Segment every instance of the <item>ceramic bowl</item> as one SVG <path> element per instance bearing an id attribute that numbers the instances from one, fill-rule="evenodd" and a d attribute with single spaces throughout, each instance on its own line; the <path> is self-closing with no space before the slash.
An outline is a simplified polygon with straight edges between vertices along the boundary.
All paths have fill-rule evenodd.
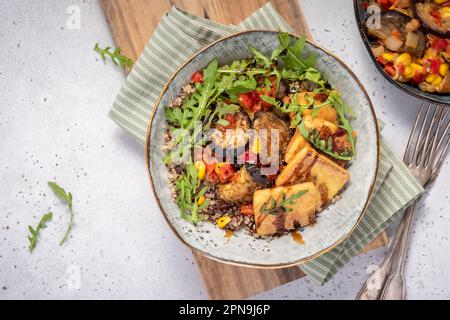
<path id="1" fill-rule="evenodd" d="M 392 84 L 407 94 L 428 102 L 434 103 L 441 104 L 445 106 L 450 106 L 450 95 L 446 94 L 441 94 L 429 93 L 422 91 L 416 86 L 401 82 L 393 80 L 392 78 L 385 73 L 381 65 L 377 62 L 375 57 L 372 53 L 370 45 L 370 41 L 365 29 L 364 25 L 367 18 L 367 13 L 365 9 L 365 3 L 369 2 L 365 0 L 354 0 L 354 7 L 356 19 L 357 24 L 363 41 L 366 47 L 368 53 L 372 61 L 375 65 L 379 72 Z"/>
<path id="2" fill-rule="evenodd" d="M 151 184 L 157 201 L 163 215 L 179 239 L 194 250 L 214 259 L 228 263 L 255 267 L 270 268 L 284 267 L 308 261 L 330 250 L 345 239 L 352 231 L 360 220 L 366 208 L 374 188 L 378 168 L 379 154 L 378 125 L 372 105 L 366 92 L 356 77 L 346 65 L 331 53 L 315 44 L 308 42 L 305 47 L 306 53 L 315 53 L 318 58 L 316 67 L 335 88 L 341 92 L 343 98 L 354 111 L 357 118 L 351 121 L 353 128 L 358 132 L 357 145 L 357 156 L 349 170 L 351 177 L 340 199 L 320 213 L 315 224 L 304 228 L 302 235 L 305 243 L 301 245 L 289 235 L 270 240 L 256 239 L 243 231 L 237 232 L 230 238 L 226 238 L 224 231 L 205 221 L 196 227 L 181 218 L 179 209 L 171 196 L 166 168 L 163 162 L 165 153 L 163 149 L 165 117 L 163 109 L 180 93 L 182 86 L 189 82 L 190 76 L 196 71 L 205 68 L 212 59 L 217 58 L 221 66 L 236 60 L 249 58 L 248 45 L 252 45 L 267 55 L 278 46 L 278 31 L 246 31 L 229 36 L 213 43 L 196 54 L 177 71 L 166 85 L 154 108 L 147 136 L 147 162 Z"/>

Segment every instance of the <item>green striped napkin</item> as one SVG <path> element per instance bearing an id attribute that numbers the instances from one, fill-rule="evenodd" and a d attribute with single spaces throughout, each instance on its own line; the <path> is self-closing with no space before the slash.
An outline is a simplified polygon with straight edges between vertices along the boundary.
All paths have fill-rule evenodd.
<path id="1" fill-rule="evenodd" d="M 165 84 L 180 65 L 201 48 L 222 37 L 235 32 L 250 29 L 265 29 L 293 31 L 269 2 L 240 24 L 236 26 L 226 26 L 216 23 L 204 18 L 195 16 L 174 7 L 162 18 L 156 29 L 119 92 L 109 115 L 116 123 L 134 136 L 141 144 L 145 144 L 147 127 L 152 109 Z M 424 191 L 404 165 L 393 153 L 381 137 L 381 151 L 380 172 L 376 185 L 376 191 L 362 220 L 348 239 L 329 252 L 312 261 L 299 267 L 317 283 L 322 284 L 329 280 L 337 271 L 383 230 L 415 199 Z"/>

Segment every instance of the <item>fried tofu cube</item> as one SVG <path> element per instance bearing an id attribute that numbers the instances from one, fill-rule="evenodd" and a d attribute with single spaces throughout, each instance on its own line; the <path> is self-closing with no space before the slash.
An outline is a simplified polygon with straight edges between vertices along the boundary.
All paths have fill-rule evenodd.
<path id="1" fill-rule="evenodd" d="M 315 162 L 318 156 L 318 153 L 311 146 L 307 145 L 297 153 L 294 156 L 287 164 L 283 169 L 277 178 L 275 184 L 278 186 L 282 186 L 296 183 L 300 181 L 300 180 L 305 181 L 305 179 L 308 175 L 312 166 Z"/>
<path id="2" fill-rule="evenodd" d="M 286 149 L 285 156 L 285 162 L 288 163 L 294 158 L 297 153 L 305 147 L 308 143 L 304 137 L 302 136 L 298 130 L 296 130 L 288 145 Z"/>
<path id="3" fill-rule="evenodd" d="M 287 230 L 292 230 L 309 225 L 315 222 L 315 214 L 320 205 L 320 194 L 313 183 L 302 183 L 296 185 L 259 190 L 254 193 L 253 200 L 253 204 L 255 215 L 256 232 L 260 235 L 268 235 L 280 233 Z M 293 199 L 287 202 L 286 199 Z"/>
<path id="4" fill-rule="evenodd" d="M 275 184 L 278 186 L 282 186 L 302 182 L 313 182 L 317 188 L 321 196 L 321 206 L 325 205 L 330 200 L 342 189 L 349 179 L 349 175 L 348 171 L 335 163 L 331 160 L 315 151 L 313 148 L 306 146 L 287 164 L 276 180 Z"/>

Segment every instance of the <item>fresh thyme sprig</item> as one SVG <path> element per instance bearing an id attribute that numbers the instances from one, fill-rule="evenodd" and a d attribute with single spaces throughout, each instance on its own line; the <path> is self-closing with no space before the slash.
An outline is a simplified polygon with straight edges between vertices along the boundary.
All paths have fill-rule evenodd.
<path id="1" fill-rule="evenodd" d="M 281 201 L 278 201 L 271 197 L 262 205 L 260 211 L 265 214 L 277 215 L 284 212 L 288 212 L 292 211 L 292 208 L 288 207 L 293 205 L 295 200 L 299 198 L 308 192 L 308 189 L 304 189 L 294 194 L 289 197 L 283 192 L 281 194 Z"/>
<path id="2" fill-rule="evenodd" d="M 67 203 L 70 211 L 70 219 L 68 227 L 65 234 L 63 238 L 60 242 L 59 244 L 62 245 L 66 240 L 72 227 L 74 217 L 73 206 L 73 201 L 72 203 L 73 197 L 72 195 L 69 191 L 68 193 L 61 187 L 54 182 L 49 181 L 48 184 L 49 186 L 53 191 L 59 198 Z"/>
<path id="3" fill-rule="evenodd" d="M 35 229 L 33 229 L 33 227 L 29 225 L 28 228 L 31 235 L 31 236 L 28 237 L 29 243 L 29 251 L 31 252 L 35 249 L 39 234 L 40 234 L 41 229 L 46 228 L 46 222 L 50 221 L 51 220 L 53 215 L 52 212 L 48 212 L 48 213 L 43 215 L 41 219 Z"/>
<path id="4" fill-rule="evenodd" d="M 131 68 L 133 64 L 134 63 L 132 59 L 128 57 L 121 54 L 121 50 L 119 46 L 112 52 L 110 51 L 111 47 L 107 47 L 103 49 L 99 47 L 98 43 L 97 42 L 93 50 L 100 54 L 102 60 L 106 60 L 106 56 L 109 56 L 114 64 L 117 66 L 119 65 L 123 68 L 125 69 L 127 68 Z"/>

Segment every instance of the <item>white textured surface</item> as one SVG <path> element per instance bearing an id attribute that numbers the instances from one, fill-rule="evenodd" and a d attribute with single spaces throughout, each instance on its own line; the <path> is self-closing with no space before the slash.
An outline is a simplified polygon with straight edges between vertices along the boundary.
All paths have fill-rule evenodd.
<path id="1" fill-rule="evenodd" d="M 112 38 L 97 1 L 0 1 L 0 113 L 0 298 L 161 298 L 186 299 L 207 298 L 189 250 L 176 239 L 160 216 L 151 193 L 146 172 L 143 149 L 105 116 L 123 80 L 123 74 L 111 64 L 99 61 L 92 48 L 97 41 L 102 45 L 112 44 Z M 352 1 L 319 0 L 301 0 L 313 37 L 321 44 L 335 52 L 347 62 L 363 82 L 372 99 L 379 117 L 387 124 L 383 133 L 400 156 L 420 102 L 391 87 L 376 71 L 364 50 L 353 17 Z M 450 228 L 448 179 L 449 169 L 447 160 L 440 176 L 417 210 L 406 268 L 408 298 L 450 298 L 450 259 L 448 253 Z M 256 298 L 279 299 L 352 299 L 366 278 L 365 268 L 380 261 L 385 249 L 380 249 L 354 259 L 324 287 L 318 287 L 305 278 L 262 294 Z M 72 192 L 75 200 L 75 226 L 67 243 L 61 247 L 57 246 L 68 222 L 68 213 L 49 191 L 45 181 L 54 179 Z M 44 231 L 35 251 L 30 255 L 27 249 L 27 225 L 36 225 L 40 216 L 49 209 L 54 212 L 54 219 Z M 81 10 L 81 30 L 68 30 L 66 24 L 68 5 L 78 5 Z M 68 270 L 81 269 L 81 286 L 77 290 L 68 285 Z"/>

